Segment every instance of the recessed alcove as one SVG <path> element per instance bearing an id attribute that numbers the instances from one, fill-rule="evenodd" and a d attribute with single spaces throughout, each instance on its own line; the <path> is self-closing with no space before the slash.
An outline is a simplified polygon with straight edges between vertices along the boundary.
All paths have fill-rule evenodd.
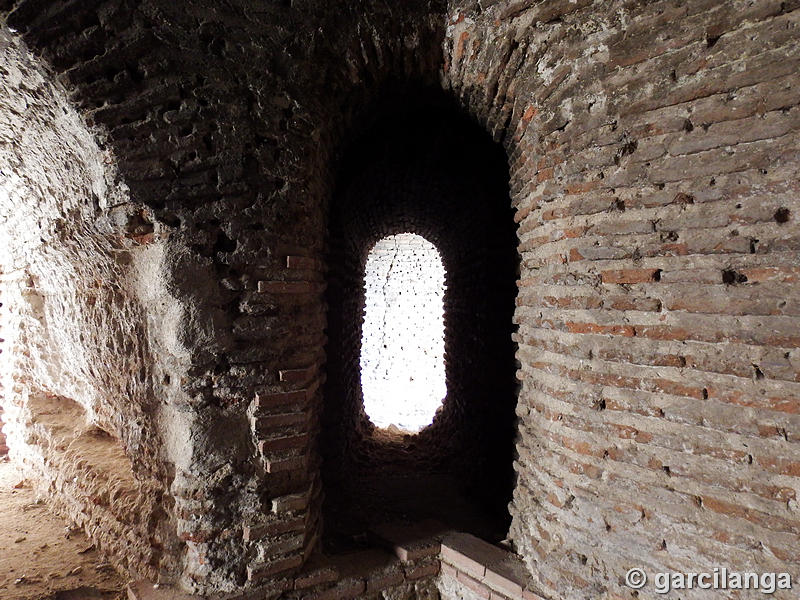
<path id="1" fill-rule="evenodd" d="M 444 97 L 422 93 L 415 97 L 399 96 L 381 105 L 363 124 L 342 157 L 329 217 L 328 346 L 322 437 L 325 541 L 329 550 L 352 546 L 368 528 L 389 520 L 419 521 L 430 517 L 493 541 L 505 538 L 510 520 L 507 508 L 513 486 L 516 385 L 512 318 L 518 269 L 515 227 L 510 206 L 506 160 L 503 150 Z M 369 285 L 364 285 L 370 253 L 382 240 L 409 234 L 423 238 L 440 253 L 444 273 L 443 338 L 444 398 L 431 423 L 417 432 L 376 426 L 368 416 L 372 390 L 361 369 L 365 322 L 369 326 Z M 389 329 L 415 328 L 412 317 L 398 313 L 389 316 Z M 434 368 L 437 358 L 432 351 L 428 367 Z M 383 391 L 388 403 L 392 392 Z"/>

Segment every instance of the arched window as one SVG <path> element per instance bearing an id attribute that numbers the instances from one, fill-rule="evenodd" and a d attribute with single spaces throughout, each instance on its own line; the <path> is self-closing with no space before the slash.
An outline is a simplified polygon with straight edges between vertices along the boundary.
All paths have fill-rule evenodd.
<path id="1" fill-rule="evenodd" d="M 513 318 L 518 275 L 517 235 L 509 196 L 507 158 L 502 148 L 446 98 L 422 91 L 416 102 L 404 103 L 399 96 L 389 98 L 390 105 L 377 107 L 362 135 L 354 136 L 342 154 L 328 220 L 327 327 L 326 376 L 320 434 L 326 548 L 351 548 L 354 540 L 378 522 L 435 520 L 495 542 L 506 538 L 510 521 L 508 503 L 512 496 L 517 384 Z"/>
<path id="2" fill-rule="evenodd" d="M 411 233 L 386 236 L 375 244 L 368 255 L 364 276 L 365 304 L 360 361 L 361 381 L 365 412 L 374 425 L 381 428 L 395 427 L 404 431 L 415 433 L 430 425 L 447 392 L 445 379 L 443 303 L 445 272 L 441 257 L 435 246 L 420 236 Z"/>

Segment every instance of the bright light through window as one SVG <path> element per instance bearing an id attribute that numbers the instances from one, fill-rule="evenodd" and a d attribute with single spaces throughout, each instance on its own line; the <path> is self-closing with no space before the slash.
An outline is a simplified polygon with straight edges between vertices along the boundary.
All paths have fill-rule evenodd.
<path id="1" fill-rule="evenodd" d="M 392 425 L 409 432 L 417 432 L 431 424 L 436 411 L 446 395 L 444 356 L 443 300 L 445 271 L 440 255 L 435 246 L 419 235 L 404 233 L 383 238 L 370 250 L 365 269 L 365 307 L 360 364 L 365 413 L 376 426 L 386 428 Z"/>

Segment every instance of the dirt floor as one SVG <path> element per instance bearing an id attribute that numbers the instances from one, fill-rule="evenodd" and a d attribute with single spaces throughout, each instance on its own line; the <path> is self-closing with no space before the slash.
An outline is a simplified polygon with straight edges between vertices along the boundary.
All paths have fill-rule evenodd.
<path id="1" fill-rule="evenodd" d="M 13 465 L 0 458 L 0 600 L 123 600 L 126 596 L 124 590 L 126 582 L 99 555 L 82 530 L 72 528 L 61 518 L 51 513 L 45 503 L 37 500 L 31 485 L 21 477 Z"/>

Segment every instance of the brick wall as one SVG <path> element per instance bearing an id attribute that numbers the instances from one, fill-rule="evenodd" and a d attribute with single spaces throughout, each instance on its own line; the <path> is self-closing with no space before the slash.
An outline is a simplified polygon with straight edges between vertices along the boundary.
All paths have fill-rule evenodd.
<path id="1" fill-rule="evenodd" d="M 438 523 L 423 523 L 413 527 L 403 526 L 399 528 L 390 526 L 370 532 L 375 545 L 371 548 L 332 557 L 314 553 L 301 569 L 292 573 L 282 573 L 276 576 L 265 573 L 254 580 L 253 589 L 212 596 L 216 600 L 248 600 L 259 598 L 297 600 L 346 600 L 354 598 L 413 600 L 438 599 L 437 579 L 440 569 L 441 539 L 445 532 Z M 129 585 L 128 594 L 134 600 L 190 600 L 198 597 L 181 593 L 175 589 L 155 587 L 149 582 L 141 581 Z"/>
<path id="2" fill-rule="evenodd" d="M 375 544 L 373 548 L 332 557 L 314 555 L 302 569 L 292 577 L 281 576 L 266 583 L 257 583 L 255 588 L 248 591 L 215 596 L 213 600 L 249 600 L 257 598 L 296 600 L 347 600 L 352 598 L 414 600 L 544 600 L 531 586 L 530 577 L 520 559 L 506 549 L 492 545 L 469 534 L 450 530 L 432 520 L 415 524 L 399 523 L 384 525 L 371 531 L 370 536 Z M 133 600 L 190 600 L 195 597 L 173 589 L 154 586 L 145 580 L 129 584 L 128 595 Z"/>
<path id="3" fill-rule="evenodd" d="M 273 577 L 296 570 L 319 542 L 321 503 L 317 443 L 325 351 L 324 258 L 326 207 L 333 185 L 332 160 L 353 116 L 379 93 L 372 87 L 390 76 L 405 78 L 424 73 L 425 82 L 435 81 L 440 48 L 439 21 L 426 2 L 406 3 L 402 16 L 387 6 L 363 13 L 360 6 L 266 4 L 255 10 L 247 3 L 233 3 L 220 12 L 217 2 L 200 1 L 190 7 L 154 0 L 132 5 L 109 0 L 72 3 L 9 0 L 0 3 L 5 18 L 34 52 L 44 58 L 101 144 L 110 149 L 109 163 L 118 166 L 133 199 L 148 208 L 130 233 L 148 243 L 151 261 L 132 270 L 152 282 L 137 289 L 151 304 L 146 317 L 131 320 L 173 339 L 150 340 L 163 366 L 148 376 L 152 360 L 133 343 L 118 355 L 139 364 L 117 368 L 118 360 L 97 361 L 117 373 L 139 373 L 158 399 L 144 419 L 118 413 L 119 425 L 142 424 L 152 443 L 131 450 L 144 478 L 155 474 L 169 490 L 151 500 L 160 506 L 159 523 L 173 527 L 149 538 L 157 554 L 157 578 L 196 592 L 230 591 L 254 585 L 259 576 Z M 134 412 L 145 409 L 141 398 L 127 392 L 106 394 Z M 116 215 L 101 211 L 98 222 L 117 224 Z M 415 53 L 407 53 L 405 39 L 415 39 Z"/>
<path id="4" fill-rule="evenodd" d="M 547 597 L 632 597 L 618 578 L 634 565 L 688 571 L 721 566 L 797 573 L 799 464 L 798 325 L 796 259 L 799 242 L 797 222 L 798 12 L 792 2 L 594 3 L 582 2 L 451 3 L 445 65 L 447 85 L 508 149 L 522 261 L 515 322 L 519 324 L 520 432 L 511 536 Z"/>
<path id="5" fill-rule="evenodd" d="M 271 3 L 254 10 L 242 3 L 193 2 L 191 6 L 148 0 L 133 7 L 108 0 L 79 3 L 5 0 L 0 7 L 34 50 L 46 58 L 102 141 L 113 149 L 132 197 L 148 206 L 156 222 L 171 233 L 156 267 L 163 287 L 153 287 L 148 315 L 158 315 L 162 301 L 172 302 L 164 331 L 174 332 L 181 344 L 152 346 L 169 367 L 144 380 L 164 382 L 148 418 L 119 417 L 120 422 L 158 424 L 176 436 L 165 458 L 142 445 L 148 473 L 158 472 L 171 489 L 162 504 L 163 519 L 182 540 L 162 553 L 161 577 L 196 591 L 234 590 L 248 585 L 248 575 L 295 570 L 319 540 L 322 496 L 318 435 L 326 369 L 325 248 L 331 204 L 346 148 L 395 107 L 380 99 L 412 96 L 409 80 L 444 88 L 506 150 L 521 261 L 516 313 L 520 389 L 516 474 L 510 535 L 544 597 L 631 597 L 618 578 L 642 560 L 655 567 L 690 570 L 713 565 L 796 572 L 798 509 L 797 163 L 797 3 L 789 1 L 613 2 L 406 2 L 400 7 L 376 4 Z"/>
<path id="6" fill-rule="evenodd" d="M 462 533 L 451 533 L 444 537 L 441 547 L 441 561 L 440 574 L 437 584 L 443 598 L 447 600 L 453 599 L 466 600 L 543 600 L 541 595 L 531 588 L 530 576 L 519 557 L 502 548 L 491 545 L 471 535 Z"/>
<path id="7" fill-rule="evenodd" d="M 163 397 L 160 388 L 163 375 L 153 347 L 166 329 L 157 312 L 145 308 L 145 296 L 158 289 L 157 256 L 153 225 L 144 206 L 132 202 L 115 169 L 113 153 L 99 145 L 97 136 L 70 102 L 64 87 L 55 80 L 47 65 L 33 55 L 18 36 L 0 25 L 0 141 L 6 150 L 0 157 L 0 296 L 2 425 L 11 458 L 34 484 L 38 494 L 49 496 L 53 508 L 84 528 L 95 545 L 104 550 L 114 564 L 139 574 L 157 575 L 160 552 L 176 538 L 162 508 L 166 486 L 159 423 L 149 417 Z M 74 417 L 66 426 L 79 429 L 72 440 L 41 430 L 36 400 L 54 399 L 50 411 Z M 100 437 L 116 440 L 107 462 L 124 448 L 130 459 L 117 471 L 103 468 L 103 443 L 89 449 Z M 170 299 L 161 296 L 157 305 L 167 307 Z"/>

